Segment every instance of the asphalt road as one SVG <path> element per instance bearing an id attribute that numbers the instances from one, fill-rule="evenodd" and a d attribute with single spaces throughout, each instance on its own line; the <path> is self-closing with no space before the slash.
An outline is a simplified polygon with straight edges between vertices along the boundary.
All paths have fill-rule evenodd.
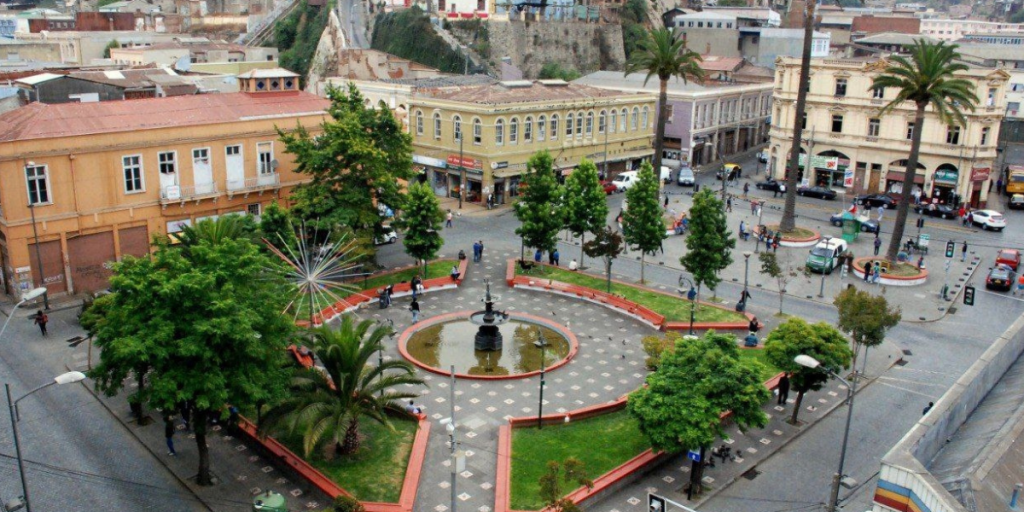
<path id="1" fill-rule="evenodd" d="M 351 48 L 369 48 L 370 45 L 365 32 L 364 10 L 361 0 L 339 0 L 337 7 L 338 11 L 338 16 Z"/>

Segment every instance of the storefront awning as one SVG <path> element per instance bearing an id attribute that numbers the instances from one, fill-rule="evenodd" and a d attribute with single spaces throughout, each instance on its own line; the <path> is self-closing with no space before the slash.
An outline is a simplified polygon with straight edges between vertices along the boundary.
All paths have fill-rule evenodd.
<path id="1" fill-rule="evenodd" d="M 904 172 L 900 171 L 889 171 L 886 176 L 886 180 L 902 182 L 904 181 Z M 914 183 L 924 185 L 924 176 L 920 174 L 915 174 L 914 179 Z"/>

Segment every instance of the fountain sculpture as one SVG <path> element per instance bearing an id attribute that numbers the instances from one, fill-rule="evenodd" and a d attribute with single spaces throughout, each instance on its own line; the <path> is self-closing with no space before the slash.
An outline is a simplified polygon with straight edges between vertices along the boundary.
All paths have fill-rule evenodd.
<path id="1" fill-rule="evenodd" d="M 475 341 L 474 346 L 476 351 L 502 351 L 503 339 L 498 327 L 508 321 L 509 317 L 507 312 L 494 311 L 493 307 L 494 303 L 490 290 L 490 285 L 489 280 L 485 281 L 486 289 L 486 294 L 483 301 L 485 304 L 485 310 L 474 313 L 470 316 L 470 321 L 474 324 L 479 325 L 479 329 L 475 336 Z"/>

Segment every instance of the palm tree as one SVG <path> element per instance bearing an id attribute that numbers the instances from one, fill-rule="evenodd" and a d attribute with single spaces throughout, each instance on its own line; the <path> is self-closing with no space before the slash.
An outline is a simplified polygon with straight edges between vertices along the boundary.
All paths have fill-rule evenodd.
<path id="1" fill-rule="evenodd" d="M 795 213 L 797 185 L 799 170 L 799 156 L 802 143 L 803 120 L 806 115 L 806 101 L 809 90 L 810 68 L 814 28 L 816 24 L 816 1 L 806 2 L 805 11 L 804 32 L 794 120 L 791 151 L 788 157 L 788 167 L 784 175 L 786 184 L 786 188 L 783 213 L 780 223 L 780 231 L 787 233 L 793 232 L 796 228 L 796 217 Z M 808 156 L 807 172 L 810 172 L 810 154 Z"/>
<path id="2" fill-rule="evenodd" d="M 889 64 L 884 71 L 873 79 L 872 88 L 890 88 L 898 91 L 896 97 L 882 108 L 880 114 L 887 114 L 906 102 L 912 102 L 916 106 L 910 153 L 907 162 L 893 233 L 886 256 L 890 262 L 896 260 L 900 247 L 909 209 L 911 190 L 918 164 L 926 108 L 930 106 L 944 124 L 962 126 L 967 124 L 962 109 L 974 110 L 978 100 L 974 92 L 974 84 L 966 79 L 953 77 L 955 73 L 969 69 L 966 65 L 958 62 L 957 44 L 948 45 L 941 41 L 933 43 L 918 38 L 911 47 L 909 58 L 901 56 L 892 56 Z"/>
<path id="3" fill-rule="evenodd" d="M 384 361 L 377 365 L 369 365 L 370 358 L 382 347 L 382 339 L 391 333 L 391 328 L 379 325 L 371 330 L 375 322 L 365 320 L 356 324 L 350 315 L 345 315 L 337 332 L 326 327 L 314 330 L 313 350 L 324 367 L 297 370 L 291 384 L 291 396 L 269 410 L 264 417 L 259 429 L 266 433 L 282 432 L 291 435 L 302 433 L 303 451 L 307 457 L 319 446 L 330 442 L 339 454 L 352 454 L 359 448 L 359 420 L 365 417 L 391 428 L 390 416 L 408 416 L 402 401 L 419 396 L 415 393 L 395 391 L 396 386 L 408 384 L 424 384 L 423 380 L 415 376 L 413 367 L 407 362 L 399 360 Z"/>
<path id="4" fill-rule="evenodd" d="M 699 63 L 703 61 L 699 54 L 685 47 L 685 39 L 676 36 L 669 28 L 660 28 L 651 30 L 630 57 L 625 66 L 625 75 L 646 71 L 645 86 L 654 75 L 658 76 L 660 83 L 658 105 L 658 115 L 653 167 L 656 175 L 660 173 L 667 115 L 667 91 L 668 81 L 673 77 L 678 77 L 685 83 L 689 80 L 703 80 L 705 74 Z"/>

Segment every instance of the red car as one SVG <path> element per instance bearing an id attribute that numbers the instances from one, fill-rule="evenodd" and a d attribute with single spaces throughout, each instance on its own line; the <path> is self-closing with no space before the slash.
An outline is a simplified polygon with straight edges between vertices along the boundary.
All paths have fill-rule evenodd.
<path id="1" fill-rule="evenodd" d="M 610 181 L 602 181 L 601 183 L 604 191 L 607 195 L 611 195 L 617 191 L 617 186 Z"/>
<path id="2" fill-rule="evenodd" d="M 996 264 L 997 266 L 1001 264 L 1005 265 L 1011 268 L 1012 270 L 1017 271 L 1021 261 L 1021 255 L 1019 251 L 1011 249 L 1002 249 L 997 253 Z"/>

